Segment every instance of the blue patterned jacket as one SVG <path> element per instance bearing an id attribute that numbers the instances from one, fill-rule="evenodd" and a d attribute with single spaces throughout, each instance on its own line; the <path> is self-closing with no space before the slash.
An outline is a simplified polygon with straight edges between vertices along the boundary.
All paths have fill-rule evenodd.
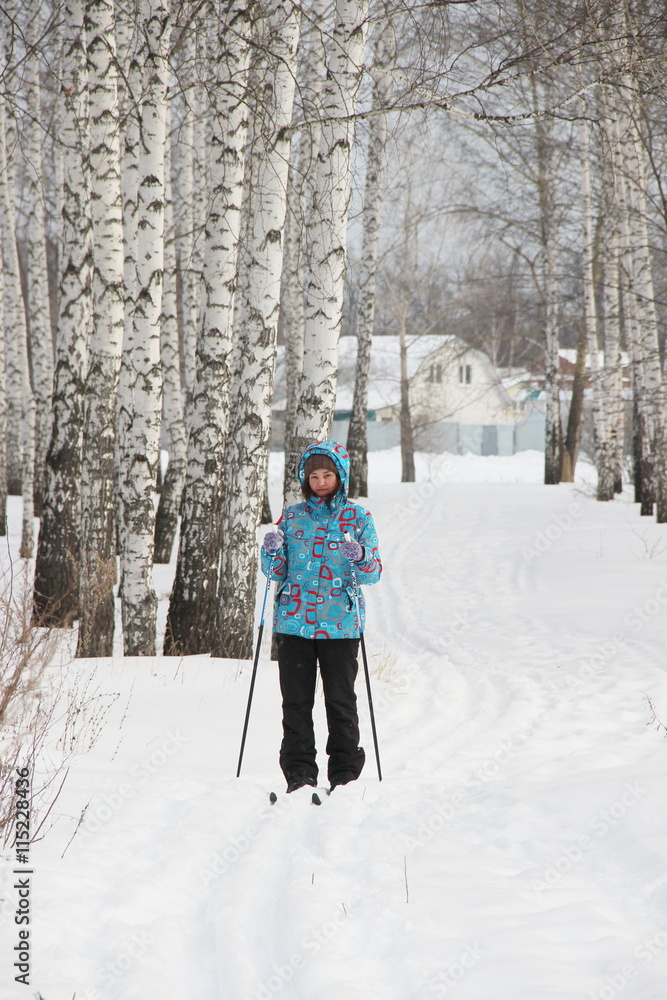
<path id="1" fill-rule="evenodd" d="M 347 499 L 349 480 L 349 457 L 345 449 L 334 441 L 322 441 L 309 446 L 301 457 L 298 468 L 299 482 L 304 483 L 304 463 L 314 453 L 327 454 L 337 465 L 342 486 L 328 505 L 323 498 L 314 497 L 288 508 L 278 523 L 285 536 L 283 545 L 273 559 L 271 579 L 278 581 L 273 624 L 273 631 L 311 638 L 356 638 L 360 633 L 354 599 L 354 572 L 357 578 L 362 631 L 365 623 L 365 609 L 360 585 L 377 583 L 382 570 L 375 527 L 370 512 Z M 346 532 L 364 548 L 364 556 L 358 563 L 351 564 L 340 552 Z M 262 549 L 262 572 L 267 576 L 272 558 Z"/>

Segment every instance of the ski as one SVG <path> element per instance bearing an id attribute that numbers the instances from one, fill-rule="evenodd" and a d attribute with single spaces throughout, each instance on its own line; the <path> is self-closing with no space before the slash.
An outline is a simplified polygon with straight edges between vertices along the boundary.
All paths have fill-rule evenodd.
<path id="1" fill-rule="evenodd" d="M 316 791 L 312 793 L 311 799 L 311 803 L 318 806 L 322 804 L 321 792 Z M 269 800 L 271 805 L 275 805 L 278 800 L 278 794 L 272 791 L 269 794 Z M 324 794 L 328 796 L 330 793 L 330 789 L 323 789 Z"/>

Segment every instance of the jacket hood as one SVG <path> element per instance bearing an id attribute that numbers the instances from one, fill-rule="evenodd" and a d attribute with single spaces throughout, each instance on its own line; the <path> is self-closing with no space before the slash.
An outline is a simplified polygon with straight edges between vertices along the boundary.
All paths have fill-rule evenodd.
<path id="1" fill-rule="evenodd" d="M 297 472 L 299 481 L 302 487 L 305 481 L 304 467 L 307 459 L 313 454 L 323 454 L 332 459 L 337 469 L 342 485 L 342 492 L 347 498 L 349 484 L 350 462 L 349 455 L 344 447 L 332 439 L 313 443 L 305 450 L 299 461 Z"/>

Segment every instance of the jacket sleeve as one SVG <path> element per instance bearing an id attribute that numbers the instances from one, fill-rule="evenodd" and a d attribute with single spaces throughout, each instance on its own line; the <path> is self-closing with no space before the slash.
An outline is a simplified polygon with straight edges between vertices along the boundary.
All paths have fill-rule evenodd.
<path id="1" fill-rule="evenodd" d="M 357 521 L 358 532 L 356 539 L 364 550 L 364 557 L 358 562 L 353 564 L 356 571 L 359 585 L 367 585 L 377 583 L 380 579 L 382 571 L 382 563 L 380 558 L 378 538 L 372 515 L 367 511 L 363 511 Z"/>

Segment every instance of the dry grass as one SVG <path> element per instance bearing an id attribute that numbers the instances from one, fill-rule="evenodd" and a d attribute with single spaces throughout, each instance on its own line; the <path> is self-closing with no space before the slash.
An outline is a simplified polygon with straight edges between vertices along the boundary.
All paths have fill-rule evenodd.
<path id="1" fill-rule="evenodd" d="M 89 750 L 100 736 L 110 706 L 119 694 L 100 694 L 93 674 L 78 676 L 77 671 L 67 672 L 71 661 L 72 629 L 34 626 L 32 581 L 28 562 L 23 562 L 18 570 L 13 563 L 0 579 L 0 841 L 5 845 L 14 843 L 15 785 L 17 768 L 27 768 L 31 776 L 31 843 L 44 836 L 46 824 L 53 821 L 52 810 L 63 788 L 71 761 L 75 755 Z"/>

